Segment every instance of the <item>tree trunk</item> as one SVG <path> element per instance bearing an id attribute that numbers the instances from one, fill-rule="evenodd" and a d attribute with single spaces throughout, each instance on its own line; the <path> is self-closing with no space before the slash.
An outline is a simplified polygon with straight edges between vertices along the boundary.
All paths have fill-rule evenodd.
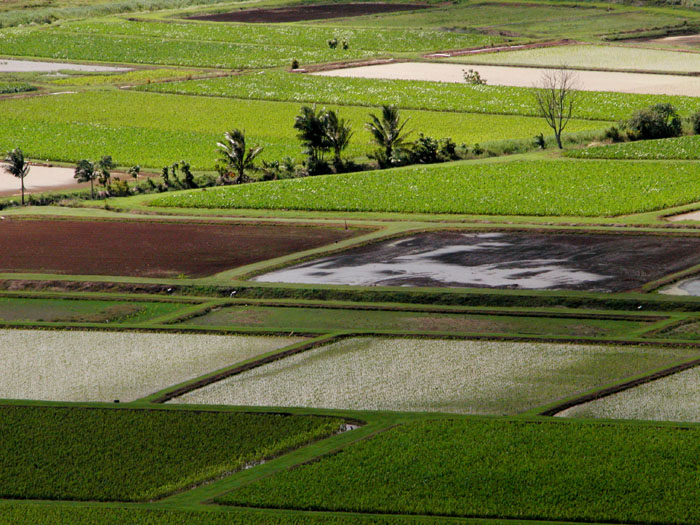
<path id="1" fill-rule="evenodd" d="M 555 136 L 557 144 L 559 149 L 563 149 L 563 147 L 561 139 L 561 134 L 557 133 L 556 132 Z"/>
<path id="2" fill-rule="evenodd" d="M 24 179 L 25 178 L 21 177 L 21 203 L 23 207 L 25 204 L 25 194 Z"/>
<path id="3" fill-rule="evenodd" d="M 90 180 L 91 184 L 91 199 L 94 200 L 94 180 L 92 179 Z"/>

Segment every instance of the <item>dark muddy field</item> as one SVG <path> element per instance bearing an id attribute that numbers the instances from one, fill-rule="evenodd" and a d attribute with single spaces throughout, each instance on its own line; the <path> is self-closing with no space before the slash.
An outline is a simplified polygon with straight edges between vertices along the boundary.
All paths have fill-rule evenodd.
<path id="1" fill-rule="evenodd" d="M 551 290 L 562 289 L 611 292 L 631 290 L 666 275 L 700 263 L 700 237 L 663 237 L 659 236 L 546 233 L 478 233 L 432 232 L 366 246 L 329 257 L 262 275 L 255 280 L 270 282 L 388 286 L 476 287 Z"/>
<path id="2" fill-rule="evenodd" d="M 80 275 L 109 275 L 155 277 L 170 277 L 175 276 L 200 277 L 210 275 L 229 269 L 321 246 L 363 233 L 359 230 L 267 224 L 203 224 L 145 221 L 6 220 L 0 220 L 0 272 L 49 273 Z"/>
<path id="3" fill-rule="evenodd" d="M 348 3 L 346 4 L 339 4 L 295 6 L 280 8 L 243 10 L 216 14 L 192 16 L 187 19 L 218 22 L 267 23 L 281 23 L 362 16 L 373 14 L 408 11 L 428 8 L 429 6 L 421 4 L 364 3 Z"/>

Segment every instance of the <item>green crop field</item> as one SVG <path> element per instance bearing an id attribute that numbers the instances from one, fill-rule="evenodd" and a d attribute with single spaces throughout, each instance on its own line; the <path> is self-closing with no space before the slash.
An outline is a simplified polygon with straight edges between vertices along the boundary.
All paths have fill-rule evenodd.
<path id="1" fill-rule="evenodd" d="M 690 422 L 700 422 L 700 408 L 697 401 L 700 390 L 700 371 L 697 367 L 668 377 L 660 379 L 599 399 L 568 409 L 556 415 L 563 417 L 605 418 Z"/>
<path id="2" fill-rule="evenodd" d="M 693 321 L 672 326 L 663 331 L 658 335 L 669 338 L 686 339 L 694 340 L 695 339 L 700 339 L 700 321 Z"/>
<path id="3" fill-rule="evenodd" d="M 219 497 L 218 502 L 237 505 L 305 509 L 329 509 L 346 511 L 560 520 L 679 524 L 691 524 L 699 520 L 696 456 L 698 452 L 698 428 L 680 430 L 667 427 L 626 427 L 590 424 L 552 424 L 467 420 L 444 420 L 408 425 L 385 432 L 317 462 L 278 474 Z"/>
<path id="4" fill-rule="evenodd" d="M 189 78 L 195 77 L 202 74 L 201 71 L 182 69 L 145 69 L 107 75 L 94 75 L 96 74 L 74 76 L 52 80 L 50 84 L 64 86 L 95 86 L 107 84 L 121 85 L 142 84 L 149 84 L 152 82 Z"/>
<path id="5" fill-rule="evenodd" d="M 454 332 L 515 333 L 553 335 L 574 333 L 591 336 L 612 336 L 643 328 L 646 323 L 634 321 L 616 321 L 592 319 L 541 318 L 522 316 L 496 316 L 465 314 L 446 314 L 392 311 L 377 311 L 370 314 L 365 310 L 306 308 L 243 307 L 229 307 L 208 312 L 204 315 L 185 320 L 184 325 L 228 327 L 232 326 L 261 327 L 298 331 L 309 330 L 385 330 L 443 332 Z"/>
<path id="6" fill-rule="evenodd" d="M 551 47 L 505 52 L 480 54 L 467 57 L 468 62 L 510 65 L 522 65 L 544 67 L 558 67 L 562 65 L 585 69 L 598 69 L 655 71 L 673 73 L 691 73 L 700 72 L 700 54 L 618 46 L 572 45 Z"/>
<path id="7" fill-rule="evenodd" d="M 502 342 L 453 341 L 434 339 L 352 338 L 277 361 L 192 392 L 174 401 L 187 403 L 268 406 L 294 406 L 362 410 L 432 411 L 477 414 L 517 414 L 568 396 L 687 359 L 695 355 L 695 351 L 663 348 L 606 347 Z"/>
<path id="8" fill-rule="evenodd" d="M 651 13 L 636 9 L 621 9 L 617 4 L 608 4 L 604 10 L 601 5 L 587 5 L 583 3 L 559 5 L 548 3 L 478 2 L 464 4 L 444 5 L 437 8 L 406 13 L 391 13 L 316 22 L 322 24 L 353 27 L 415 27 L 459 31 L 477 30 L 495 32 L 499 31 L 513 39 L 552 37 L 564 36 L 584 40 L 599 41 L 609 34 L 636 32 L 671 26 L 679 26 L 695 17 L 686 13 Z"/>
<path id="9" fill-rule="evenodd" d="M 224 132 L 234 128 L 245 129 L 250 142 L 265 146 L 264 159 L 279 159 L 285 156 L 301 159 L 302 151 L 293 126 L 301 104 L 264 101 L 250 101 L 142 93 L 125 91 L 92 91 L 55 96 L 3 101 L 0 119 L 0 152 L 20 145 L 30 158 L 75 162 L 83 158 L 98 158 L 109 153 L 118 164 L 126 166 L 137 164 L 157 169 L 185 158 L 196 169 L 213 169 L 218 156 L 216 143 L 222 139 Z M 513 116 L 480 115 L 419 111 L 405 111 L 404 118 L 410 119 L 410 128 L 437 137 L 451 137 L 458 143 L 481 143 L 504 138 L 529 138 L 540 132 L 546 132 L 546 126 L 541 119 Z M 365 155 L 374 149 L 364 125 L 376 109 L 360 107 L 337 108 L 340 116 L 349 120 L 356 132 L 347 154 L 351 156 Z M 601 129 L 601 122 L 575 121 L 570 124 L 570 131 Z M 260 115 L 275 115 L 268 120 Z"/>
<path id="10" fill-rule="evenodd" d="M 338 430 L 341 424 L 337 419 L 256 414 L 147 410 L 121 410 L 6 406 L 0 408 L 0 427 L 3 437 L 3 446 L 0 452 L 0 495 L 5 498 L 32 499 L 75 499 L 135 501 L 155 498 L 243 467 L 248 463 L 278 454 L 283 451 L 326 436 Z"/>
<path id="11" fill-rule="evenodd" d="M 700 197 L 697 183 L 700 177 L 700 170 L 695 164 L 677 163 L 590 161 L 519 161 L 488 164 L 468 164 L 411 168 L 346 175 L 338 175 L 267 182 L 212 190 L 206 192 L 196 191 L 157 197 L 150 201 L 151 206 L 195 208 L 247 208 L 435 213 L 487 214 L 491 215 L 592 216 L 618 215 L 653 210 L 692 202 Z"/>
<path id="12" fill-rule="evenodd" d="M 45 299 L 0 297 L 0 321 L 35 321 L 58 322 L 138 322 L 175 312 L 184 306 L 180 304 L 165 302 L 88 301 L 64 299 Z"/>
<path id="13" fill-rule="evenodd" d="M 333 29 L 294 26 L 230 25 L 193 23 L 130 22 L 115 18 L 96 21 L 70 22 L 53 28 L 31 29 L 9 29 L 0 33 L 0 54 L 68 60 L 86 60 L 110 62 L 227 68 L 251 68 L 288 66 L 293 58 L 303 64 L 363 58 L 392 53 L 430 51 L 453 47 L 457 48 L 491 44 L 494 38 L 484 35 L 465 35 L 434 31 L 407 30 Z M 348 50 L 330 49 L 325 41 L 335 37 L 348 40 L 351 46 Z"/>
<path id="14" fill-rule="evenodd" d="M 581 149 L 567 151 L 566 155 L 573 158 L 592 159 L 616 159 L 620 160 L 649 159 L 678 159 L 697 160 L 700 155 L 700 136 L 684 136 L 675 138 L 648 140 L 590 147 Z"/>
<path id="15" fill-rule="evenodd" d="M 396 105 L 401 108 L 533 116 L 537 115 L 531 89 L 519 87 L 457 84 L 439 82 L 353 78 L 344 78 L 295 74 L 278 71 L 267 71 L 259 73 L 219 78 L 153 84 L 138 89 L 157 92 L 228 97 L 234 98 L 374 106 L 378 100 Z M 578 93 L 574 116 L 581 119 L 618 121 L 629 118 L 634 111 L 661 102 L 671 103 L 684 117 L 700 110 L 700 101 L 694 97 L 663 95 L 649 95 L 583 91 Z"/>

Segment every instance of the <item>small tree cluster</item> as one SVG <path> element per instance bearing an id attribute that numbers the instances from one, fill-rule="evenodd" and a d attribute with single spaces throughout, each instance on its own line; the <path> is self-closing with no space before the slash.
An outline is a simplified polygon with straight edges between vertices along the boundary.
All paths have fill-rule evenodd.
<path id="1" fill-rule="evenodd" d="M 298 131 L 297 136 L 303 145 L 304 151 L 307 156 L 306 167 L 308 173 L 312 175 L 330 172 L 330 167 L 324 156 L 329 152 L 333 152 L 333 165 L 337 171 L 342 171 L 344 167 L 342 153 L 347 147 L 354 132 L 346 121 L 338 117 L 336 111 L 324 109 L 317 111 L 315 106 L 302 106 L 300 113 L 296 118 L 293 127 Z"/>
<path id="2" fill-rule="evenodd" d="M 95 196 L 94 189 L 94 182 L 97 180 L 105 189 L 111 184 L 111 171 L 116 167 L 111 156 L 103 156 L 99 161 L 91 161 L 84 158 L 77 163 L 74 174 L 74 178 L 79 182 L 90 182 L 91 186 L 91 197 L 93 200 Z"/>

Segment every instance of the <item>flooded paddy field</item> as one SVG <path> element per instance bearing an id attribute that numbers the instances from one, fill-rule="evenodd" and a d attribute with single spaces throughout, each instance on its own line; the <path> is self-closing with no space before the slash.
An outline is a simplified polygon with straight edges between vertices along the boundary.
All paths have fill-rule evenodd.
<path id="1" fill-rule="evenodd" d="M 0 73 L 19 72 L 57 72 L 66 70 L 88 72 L 119 72 L 132 70 L 132 68 L 128 68 L 87 64 L 79 64 L 59 62 L 51 62 L 28 60 L 22 60 L 0 59 Z"/>
<path id="2" fill-rule="evenodd" d="M 376 286 L 478 287 L 547 290 L 561 289 L 612 292 L 631 290 L 666 275 L 700 263 L 700 237 L 666 237 L 643 235 L 501 232 L 476 233 L 448 232 L 430 232 L 368 245 L 259 276 L 254 280 L 266 282 Z"/>

